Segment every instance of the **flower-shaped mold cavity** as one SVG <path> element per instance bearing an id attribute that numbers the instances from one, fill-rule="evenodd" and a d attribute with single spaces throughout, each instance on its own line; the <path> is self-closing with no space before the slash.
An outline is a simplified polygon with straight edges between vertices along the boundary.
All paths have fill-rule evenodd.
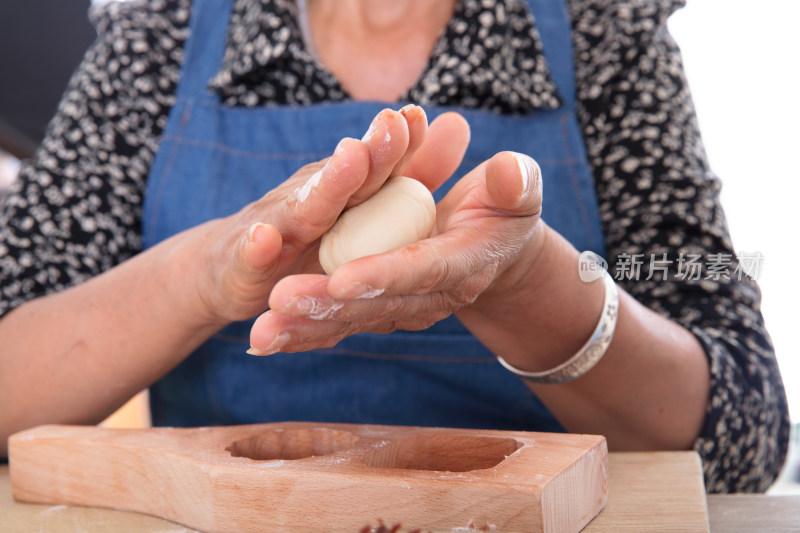
<path id="1" fill-rule="evenodd" d="M 400 437 L 377 449 L 365 457 L 364 461 L 369 467 L 436 471 L 465 472 L 474 470 L 492 468 L 523 446 L 514 438 L 500 437 L 476 436 L 431 433 Z"/>
<path id="2" fill-rule="evenodd" d="M 358 441 L 358 437 L 349 432 L 324 428 L 287 428 L 263 432 L 248 438 L 235 441 L 225 449 L 234 457 L 244 457 L 256 460 L 296 460 L 311 457 L 328 455 L 349 449 Z"/>

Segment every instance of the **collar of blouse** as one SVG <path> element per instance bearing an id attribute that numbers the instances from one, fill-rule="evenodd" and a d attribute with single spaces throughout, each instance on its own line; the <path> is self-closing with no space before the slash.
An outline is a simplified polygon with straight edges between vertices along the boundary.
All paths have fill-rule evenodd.
<path id="1" fill-rule="evenodd" d="M 554 109 L 560 106 L 560 99 L 543 54 L 541 41 L 526 2 L 519 0 L 500 0 L 489 4 L 480 0 L 458 0 L 455 5 L 453 14 L 435 44 L 425 67 L 413 86 L 398 99 L 414 101 L 424 105 L 446 104 L 474 107 L 473 100 L 487 100 L 487 92 L 497 101 L 495 109 L 507 113 L 524 113 L 539 109 Z M 286 64 L 300 63 L 329 78 L 330 85 L 337 86 L 338 82 L 315 57 L 304 40 L 303 19 L 294 0 L 235 0 L 228 29 L 226 50 L 221 68 L 209 84 L 209 88 L 224 95 L 244 84 L 253 84 L 266 70 L 283 68 Z M 446 94 L 456 87 L 459 94 Z"/>

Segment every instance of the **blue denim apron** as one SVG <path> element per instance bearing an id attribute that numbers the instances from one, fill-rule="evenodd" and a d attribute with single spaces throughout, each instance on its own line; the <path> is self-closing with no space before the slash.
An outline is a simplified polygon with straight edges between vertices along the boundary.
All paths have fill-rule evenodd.
<path id="1" fill-rule="evenodd" d="M 293 420 L 553 431 L 564 430 L 524 383 L 501 367 L 492 354 L 466 330 L 454 316 L 424 331 L 384 335 L 362 334 L 343 340 L 335 348 L 303 353 L 255 357 L 246 354 L 252 321 L 235 323 L 221 331 L 150 389 L 153 424 L 179 426 L 234 424 Z M 191 26 L 176 100 L 149 176 L 144 209 L 144 241 L 147 248 L 176 233 L 213 218 L 227 216 L 271 190 L 305 164 L 328 156 L 342 136 L 361 137 L 373 117 L 385 104 L 366 102 L 324 103 L 305 107 L 239 108 L 222 105 L 218 96 L 207 91 L 207 84 L 221 66 L 232 0 L 195 0 L 192 10 Z M 553 78 L 565 103 L 560 108 L 519 116 L 503 116 L 467 109 L 458 109 L 471 124 L 472 142 L 462 167 L 436 195 L 439 200 L 457 178 L 498 151 L 512 150 L 532 155 L 541 166 L 544 183 L 544 219 L 578 248 L 604 254 L 596 197 L 575 112 L 570 24 L 562 1 L 532 0 L 531 5 Z M 430 120 L 446 109 L 426 108 Z"/>

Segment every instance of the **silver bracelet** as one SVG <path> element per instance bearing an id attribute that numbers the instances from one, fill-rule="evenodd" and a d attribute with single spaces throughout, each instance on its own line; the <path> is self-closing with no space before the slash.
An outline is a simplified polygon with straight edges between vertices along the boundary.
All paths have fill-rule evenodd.
<path id="1" fill-rule="evenodd" d="M 568 360 L 552 369 L 540 372 L 528 372 L 516 368 L 504 360 L 500 355 L 496 356 L 498 361 L 509 371 L 532 382 L 538 383 L 555 384 L 567 382 L 577 378 L 589 371 L 603 356 L 612 340 L 616 325 L 619 303 L 619 297 L 616 285 L 608 272 L 605 270 L 602 277 L 605 289 L 605 294 L 602 312 L 596 328 L 590 338 L 578 352 Z"/>

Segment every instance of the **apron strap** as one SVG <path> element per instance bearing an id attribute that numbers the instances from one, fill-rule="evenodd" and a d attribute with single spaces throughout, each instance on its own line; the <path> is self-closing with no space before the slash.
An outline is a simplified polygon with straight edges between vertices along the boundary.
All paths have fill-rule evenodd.
<path id="1" fill-rule="evenodd" d="M 227 42 L 228 23 L 220 24 L 219 19 L 230 20 L 234 0 L 192 0 L 189 28 L 190 32 L 185 46 L 184 61 L 181 71 L 181 78 L 177 87 L 177 97 L 200 99 L 217 99 L 207 89 L 208 83 L 218 71 L 223 61 Z"/>
<path id="2" fill-rule="evenodd" d="M 572 36 L 572 23 L 567 11 L 566 1 L 562 0 L 528 0 L 529 7 L 534 17 L 536 29 L 539 33 L 550 72 L 565 106 L 568 110 L 573 110 L 576 96 L 574 62 Z"/>

